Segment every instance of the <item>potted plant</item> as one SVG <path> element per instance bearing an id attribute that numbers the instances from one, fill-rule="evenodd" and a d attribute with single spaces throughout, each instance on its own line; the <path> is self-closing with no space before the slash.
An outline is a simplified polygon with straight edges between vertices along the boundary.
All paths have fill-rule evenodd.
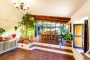
<path id="1" fill-rule="evenodd" d="M 34 23 L 35 25 L 35 19 L 28 13 L 27 13 L 22 17 L 22 21 L 18 23 L 18 25 L 20 28 L 20 30 L 22 38 L 24 38 L 26 40 L 30 38 L 34 35 L 35 27 Z M 16 29 L 17 29 L 17 28 L 16 27 Z"/>
<path id="2" fill-rule="evenodd" d="M 72 36 L 72 34 L 68 32 L 66 32 L 63 37 L 66 42 L 66 46 L 71 46 Z"/>
<path id="3" fill-rule="evenodd" d="M 1 40 L 4 38 L 2 37 L 1 36 L 1 35 L 6 31 L 2 28 L 0 28 L 0 39 Z"/>

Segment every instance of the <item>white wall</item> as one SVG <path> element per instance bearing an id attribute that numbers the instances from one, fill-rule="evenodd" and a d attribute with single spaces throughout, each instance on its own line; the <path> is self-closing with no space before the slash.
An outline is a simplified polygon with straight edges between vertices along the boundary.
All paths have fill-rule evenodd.
<path id="1" fill-rule="evenodd" d="M 89 0 L 76 12 L 71 18 L 71 22 L 74 23 L 74 20 L 79 20 L 87 16 L 88 16 L 89 11 L 90 13 L 90 8 L 89 3 L 90 5 L 90 0 Z"/>
<path id="2" fill-rule="evenodd" d="M 88 16 L 89 20 L 88 18 L 89 22 L 89 32 L 90 30 L 90 5 L 89 7 L 90 3 L 90 0 L 89 0 L 76 12 L 71 18 L 71 20 L 72 24 L 76 24 L 75 23 L 76 18 L 78 21 L 83 18 L 87 16 Z M 73 27 L 72 30 L 73 32 Z M 89 47 L 90 49 L 90 44 Z M 88 36 L 90 37 L 90 35 Z M 90 38 L 88 39 L 90 40 Z"/>
<path id="3" fill-rule="evenodd" d="M 18 10 L 15 8 L 15 9 L 11 7 L 0 2 L 0 27 L 5 28 L 3 29 L 8 30 L 14 28 L 15 24 L 16 26 L 17 24 L 21 19 L 23 15 L 23 13 L 22 13 Z"/>
<path id="4" fill-rule="evenodd" d="M 73 24 L 77 24 L 75 22 L 76 19 L 79 22 L 79 20 L 81 20 L 83 18 L 88 16 L 89 19 L 88 20 L 89 20 L 89 31 L 90 31 L 90 0 L 89 0 L 71 17 L 71 23 L 72 23 L 72 26 L 73 26 Z M 76 52 L 76 50 L 73 48 L 73 51 L 75 55 L 74 56 L 76 59 L 77 60 L 77 58 L 79 59 L 79 58 L 82 58 L 78 56 L 79 55 L 78 52 Z M 90 49 L 90 32 L 89 32 L 89 49 Z M 73 27 L 72 27 L 72 31 L 73 31 Z M 83 20 L 82 20 L 83 21 Z M 78 23 L 79 24 L 79 23 Z M 78 57 L 77 57 L 78 56 Z"/>

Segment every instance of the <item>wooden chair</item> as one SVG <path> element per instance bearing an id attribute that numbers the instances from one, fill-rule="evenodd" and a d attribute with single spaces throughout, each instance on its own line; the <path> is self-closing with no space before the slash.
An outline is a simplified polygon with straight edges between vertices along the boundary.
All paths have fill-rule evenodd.
<path id="1" fill-rule="evenodd" d="M 46 39 L 49 40 L 51 39 L 51 35 L 50 34 L 46 34 Z"/>
<path id="2" fill-rule="evenodd" d="M 58 36 L 57 32 L 53 31 L 52 30 L 51 39 L 52 40 L 57 40 L 58 37 L 56 36 Z"/>
<path id="3" fill-rule="evenodd" d="M 41 39 L 46 39 L 46 34 L 47 33 L 43 32 L 41 34 Z"/>
<path id="4" fill-rule="evenodd" d="M 46 39 L 46 34 L 42 34 L 41 37 L 41 39 Z"/>
<path id="5" fill-rule="evenodd" d="M 58 37 L 54 34 L 51 34 L 51 40 L 56 40 L 57 38 Z"/>
<path id="6" fill-rule="evenodd" d="M 51 31 L 47 31 L 46 34 L 46 39 L 49 40 L 51 39 Z"/>

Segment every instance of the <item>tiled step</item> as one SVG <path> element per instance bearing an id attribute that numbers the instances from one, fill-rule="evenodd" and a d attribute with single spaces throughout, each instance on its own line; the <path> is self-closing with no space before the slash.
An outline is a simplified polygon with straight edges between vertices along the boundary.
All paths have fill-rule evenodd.
<path id="1" fill-rule="evenodd" d="M 66 46 L 62 46 L 61 42 L 59 45 L 58 45 L 45 43 L 35 42 L 34 44 L 36 45 L 47 46 L 58 48 L 59 48 L 65 49 L 72 50 L 72 47 Z"/>
<path id="2" fill-rule="evenodd" d="M 45 51 L 57 53 L 68 55 L 71 55 L 72 57 L 73 53 L 68 52 L 59 50 L 52 49 L 40 47 L 34 46 L 35 48 L 36 49 Z"/>
<path id="3" fill-rule="evenodd" d="M 61 51 L 63 51 L 72 53 L 72 50 L 65 49 L 53 47 L 48 46 L 36 45 L 35 44 L 30 47 L 37 47 L 50 49 Z"/>
<path id="4" fill-rule="evenodd" d="M 69 55 L 73 55 L 72 50 L 66 47 L 68 49 L 65 49 L 65 47 L 61 48 L 57 46 L 59 45 L 54 45 L 48 44 L 50 45 L 46 44 L 40 44 L 34 43 L 33 45 L 28 48 L 32 48 L 32 50 L 36 49 L 41 50 L 52 52 L 57 53 Z"/>

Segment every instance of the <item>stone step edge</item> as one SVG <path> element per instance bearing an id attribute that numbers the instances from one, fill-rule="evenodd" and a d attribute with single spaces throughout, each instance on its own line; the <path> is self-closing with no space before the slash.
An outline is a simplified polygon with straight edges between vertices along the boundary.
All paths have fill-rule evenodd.
<path id="1" fill-rule="evenodd" d="M 49 44 L 45 43 L 34 42 L 33 46 L 34 45 L 38 45 L 51 47 L 58 48 L 67 49 L 72 50 L 72 47 L 62 46 L 57 45 L 53 44 Z"/>
<path id="2" fill-rule="evenodd" d="M 39 47 L 35 46 L 34 45 L 33 50 L 36 49 L 47 51 L 56 53 L 65 54 L 73 56 L 73 53 L 62 51 L 52 49 Z"/>
<path id="3" fill-rule="evenodd" d="M 38 47 L 50 49 L 62 51 L 68 52 L 72 53 L 72 50 L 65 49 L 52 47 L 48 46 L 47 46 L 35 45 L 36 44 L 33 45 L 29 48 Z"/>

